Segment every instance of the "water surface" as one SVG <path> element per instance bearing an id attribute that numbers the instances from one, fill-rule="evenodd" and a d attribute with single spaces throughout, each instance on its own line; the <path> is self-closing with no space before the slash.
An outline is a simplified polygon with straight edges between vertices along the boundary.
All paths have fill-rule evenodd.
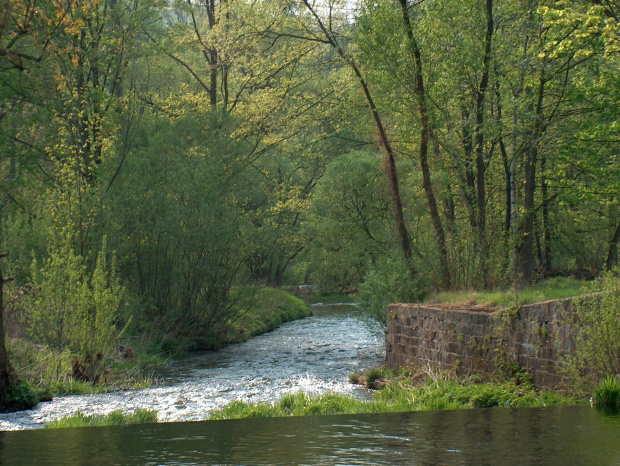
<path id="1" fill-rule="evenodd" d="M 498 408 L 452 411 L 301 417 L 151 424 L 132 426 L 37 430 L 0 433 L 0 461 L 7 464 L 222 464 L 413 464 L 512 464 L 603 465 L 620 464 L 620 419 L 599 414 L 589 407 L 525 408 L 516 409 Z"/>

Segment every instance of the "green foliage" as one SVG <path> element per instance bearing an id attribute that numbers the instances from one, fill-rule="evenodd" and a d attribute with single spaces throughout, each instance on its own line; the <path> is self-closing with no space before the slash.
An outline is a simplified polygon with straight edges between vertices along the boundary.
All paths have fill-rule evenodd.
<path id="1" fill-rule="evenodd" d="M 7 394 L 0 398 L 0 412 L 8 412 L 31 409 L 35 407 L 39 402 L 39 398 L 36 393 L 26 381 L 22 380 L 17 380 L 15 383 L 11 384 Z"/>
<path id="2" fill-rule="evenodd" d="M 337 158 L 327 166 L 325 174 L 317 184 L 310 202 L 308 217 L 304 224 L 304 233 L 312 246 L 308 254 L 311 281 L 327 290 L 348 290 L 357 285 L 363 278 L 370 265 L 389 251 L 392 240 L 387 213 L 389 204 L 384 178 L 380 168 L 380 159 L 376 154 L 368 152 L 352 151 Z"/>
<path id="3" fill-rule="evenodd" d="M 407 302 L 418 302 L 422 300 L 426 293 L 425 283 L 423 277 L 412 278 L 408 268 L 401 257 L 387 257 L 374 264 L 366 274 L 359 288 L 358 299 L 361 307 L 382 322 L 386 322 L 386 307 L 388 303 Z"/>
<path id="4" fill-rule="evenodd" d="M 587 295 L 574 301 L 576 319 L 572 323 L 577 332 L 575 339 L 575 353 L 565 355 L 564 360 L 566 364 L 563 369 L 573 376 L 575 387 L 581 387 L 587 392 L 591 390 L 593 385 L 604 376 L 611 374 L 620 374 L 620 279 L 612 274 L 606 274 L 601 281 L 591 286 L 595 290 L 600 289 L 600 292 Z"/>
<path id="5" fill-rule="evenodd" d="M 613 413 L 618 413 L 620 410 L 620 385 L 617 376 L 608 375 L 597 385 L 594 391 L 592 399 L 594 405 L 597 410 Z"/>
<path id="6" fill-rule="evenodd" d="M 44 427 L 48 429 L 99 426 L 112 426 L 149 423 L 157 422 L 157 415 L 156 411 L 145 409 L 138 409 L 130 413 L 124 413 L 121 411 L 113 411 L 105 415 L 88 415 L 78 412 L 75 415 L 51 422 L 45 423 Z"/>
<path id="7" fill-rule="evenodd" d="M 118 334 L 117 323 L 118 314 L 124 291 L 115 273 L 115 258 L 108 262 L 106 242 L 104 238 L 93 272 L 89 275 L 82 256 L 76 255 L 68 241 L 51 250 L 49 257 L 40 265 L 36 258 L 32 261 L 31 270 L 33 285 L 33 297 L 28 301 L 27 308 L 30 335 L 36 340 L 47 344 L 54 348 L 58 358 L 57 362 L 56 379 L 60 376 L 60 356 L 65 347 L 77 356 L 75 372 L 80 372 L 80 376 L 93 383 L 98 379 L 105 361 L 115 344 L 115 338 Z"/>

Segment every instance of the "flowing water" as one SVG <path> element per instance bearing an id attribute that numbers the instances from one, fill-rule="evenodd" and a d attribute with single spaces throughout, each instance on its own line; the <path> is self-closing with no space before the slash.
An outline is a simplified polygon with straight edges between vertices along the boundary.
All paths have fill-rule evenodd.
<path id="1" fill-rule="evenodd" d="M 157 411 L 159 422 L 205 420 L 212 410 L 222 407 L 235 400 L 255 402 L 273 401 L 285 394 L 302 391 L 312 394 L 331 392 L 350 394 L 360 397 L 368 396 L 368 390 L 348 384 L 348 376 L 355 371 L 380 365 L 384 358 L 383 331 L 376 322 L 368 318 L 355 307 L 342 306 L 314 306 L 314 316 L 285 324 L 274 331 L 254 338 L 244 343 L 227 347 L 217 352 L 203 352 L 176 362 L 163 370 L 158 377 L 161 383 L 150 389 L 123 391 L 105 394 L 58 397 L 51 402 L 41 404 L 34 410 L 0 415 L 0 430 L 16 430 L 42 427 L 44 422 L 74 414 L 78 410 L 85 414 L 103 414 L 116 410 L 151 409 Z"/>

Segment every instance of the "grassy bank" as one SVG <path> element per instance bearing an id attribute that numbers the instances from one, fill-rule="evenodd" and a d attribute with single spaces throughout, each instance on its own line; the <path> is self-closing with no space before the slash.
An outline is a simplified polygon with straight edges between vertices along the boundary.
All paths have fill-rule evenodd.
<path id="1" fill-rule="evenodd" d="M 406 379 L 399 377 L 387 382 L 383 388 L 375 394 L 371 401 L 361 401 L 349 396 L 334 394 L 311 396 L 301 393 L 287 395 L 274 404 L 263 403 L 253 404 L 237 401 L 212 414 L 210 420 L 235 419 L 257 417 L 303 416 L 325 414 L 345 414 L 448 410 L 494 407 L 536 407 L 580 404 L 579 400 L 548 391 L 538 391 L 530 384 L 516 384 L 512 382 L 482 383 L 473 383 L 469 381 L 437 381 L 429 380 L 424 384 L 416 386 Z"/>
<path id="2" fill-rule="evenodd" d="M 124 413 L 120 411 L 115 411 L 111 412 L 106 415 L 85 415 L 79 412 L 74 415 L 58 420 L 47 423 L 43 426 L 48 429 L 53 428 L 90 427 L 91 426 L 101 426 L 124 425 L 149 423 L 157 421 L 157 414 L 154 410 L 138 409 L 134 412 L 128 413 Z"/>
<path id="3" fill-rule="evenodd" d="M 460 305 L 482 305 L 496 307 L 513 307 L 518 305 L 535 303 L 549 300 L 567 298 L 582 295 L 592 291 L 591 282 L 571 278 L 559 277 L 554 277 L 517 291 L 513 290 L 462 291 L 458 292 L 442 292 L 431 294 L 425 302 Z"/>
<path id="4" fill-rule="evenodd" d="M 224 331 L 210 344 L 216 348 L 229 344 L 245 341 L 254 336 L 274 330 L 283 323 L 303 318 L 312 315 L 311 309 L 306 302 L 290 293 L 280 289 L 270 288 L 259 288 L 261 289 L 245 290 L 240 293 L 235 304 L 235 318 L 225 324 Z"/>

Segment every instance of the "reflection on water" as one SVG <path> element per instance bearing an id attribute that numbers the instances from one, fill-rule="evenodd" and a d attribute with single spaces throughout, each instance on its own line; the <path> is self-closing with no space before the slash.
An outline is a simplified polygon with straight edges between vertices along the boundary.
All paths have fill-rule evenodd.
<path id="1" fill-rule="evenodd" d="M 604 416 L 587 407 L 559 407 L 555 408 L 504 409 L 498 408 L 456 411 L 278 418 L 225 421 L 156 424 L 136 426 L 6 432 L 0 433 L 0 459 L 3 463 L 84 464 L 112 463 L 135 464 L 155 463 L 244 464 L 555 464 L 620 464 L 620 418 Z"/>
<path id="2" fill-rule="evenodd" d="M 374 321 L 369 319 L 354 306 L 320 306 L 314 308 L 314 316 L 286 324 L 272 332 L 256 337 L 245 343 L 230 346 L 219 351 L 199 353 L 173 364 L 159 374 L 161 384 L 153 388 L 96 395 L 57 397 L 53 402 L 40 404 L 36 409 L 25 412 L 0 415 L 0 429 L 7 430 L 41 427 L 44 422 L 68 416 L 79 410 L 86 414 L 104 414 L 114 410 L 151 409 L 157 411 L 159 422 L 205 420 L 212 410 L 222 407 L 235 400 L 255 402 L 273 401 L 285 394 L 301 391 L 313 394 L 328 392 L 351 394 L 361 397 L 368 396 L 368 391 L 348 383 L 348 375 L 358 370 L 381 365 L 384 356 L 383 329 Z"/>

